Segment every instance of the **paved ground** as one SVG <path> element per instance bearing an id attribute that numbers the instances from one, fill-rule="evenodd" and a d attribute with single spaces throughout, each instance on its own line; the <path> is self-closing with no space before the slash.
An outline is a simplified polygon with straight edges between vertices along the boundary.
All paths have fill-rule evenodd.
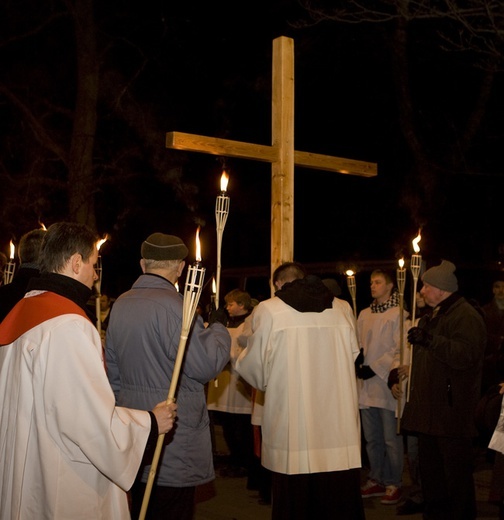
<path id="1" fill-rule="evenodd" d="M 195 520 L 271 520 L 271 506 L 259 505 L 257 492 L 246 490 L 246 478 L 225 478 L 217 477 L 215 481 L 198 489 Z M 498 520 L 497 507 L 487 502 L 491 472 L 491 465 L 482 453 L 478 458 L 475 474 L 475 478 L 478 506 L 478 519 Z M 380 503 L 380 498 L 372 498 L 365 501 L 366 520 L 404 519 L 409 520 L 416 519 L 421 520 L 421 514 L 398 517 L 395 513 L 395 506 L 385 506 Z M 216 431 L 216 441 L 221 451 L 226 449 L 222 439 L 221 434 L 217 426 Z M 409 484 L 409 479 L 405 472 L 405 489 Z M 363 479 L 365 479 L 365 473 L 363 469 Z"/>

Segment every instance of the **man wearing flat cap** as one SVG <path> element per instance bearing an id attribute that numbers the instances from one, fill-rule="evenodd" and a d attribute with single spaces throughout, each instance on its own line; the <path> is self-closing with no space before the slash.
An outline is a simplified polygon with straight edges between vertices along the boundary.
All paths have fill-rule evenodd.
<path id="1" fill-rule="evenodd" d="M 425 501 L 424 518 L 435 519 L 476 519 L 476 503 L 473 476 L 473 440 L 477 435 L 474 413 L 480 394 L 481 375 L 486 339 L 486 331 L 483 317 L 473 305 L 458 293 L 458 283 L 453 262 L 443 260 L 440 265 L 428 269 L 422 276 L 423 287 L 420 291 L 431 311 L 420 320 L 418 327 L 411 328 L 408 333 L 408 341 L 413 347 L 413 356 L 410 397 L 405 406 L 402 422 L 404 430 L 418 433 L 418 446 L 421 483 Z"/>
<path id="2" fill-rule="evenodd" d="M 140 264 L 143 272 L 129 291 L 119 297 L 112 308 L 105 346 L 108 376 L 118 404 L 125 406 L 129 403 L 140 409 L 150 409 L 153 403 L 167 397 L 177 354 L 182 324 L 182 297 L 174 286 L 184 269 L 188 249 L 179 237 L 155 232 L 142 243 Z M 204 390 L 204 385 L 219 374 L 229 361 L 231 339 L 223 323 L 215 322 L 205 328 L 202 318 L 197 315 L 187 343 L 177 391 L 178 417 L 174 429 L 165 438 L 165 446 L 158 468 L 156 484 L 151 493 L 148 510 L 148 519 L 169 518 L 189 520 L 193 517 L 195 487 L 215 479 L 208 415 Z M 132 489 L 132 518 L 137 518 L 140 511 L 150 466 L 148 459 Z"/>

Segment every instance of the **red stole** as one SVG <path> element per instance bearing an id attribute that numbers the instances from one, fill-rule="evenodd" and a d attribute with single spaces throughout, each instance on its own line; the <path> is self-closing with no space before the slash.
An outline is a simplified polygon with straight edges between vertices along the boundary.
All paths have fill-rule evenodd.
<path id="1" fill-rule="evenodd" d="M 47 291 L 35 296 L 26 297 L 19 301 L 0 324 L 0 346 L 11 344 L 22 335 L 29 330 L 52 318 L 66 314 L 77 314 L 87 319 L 89 319 L 84 310 L 75 303 L 67 298 L 52 292 Z"/>

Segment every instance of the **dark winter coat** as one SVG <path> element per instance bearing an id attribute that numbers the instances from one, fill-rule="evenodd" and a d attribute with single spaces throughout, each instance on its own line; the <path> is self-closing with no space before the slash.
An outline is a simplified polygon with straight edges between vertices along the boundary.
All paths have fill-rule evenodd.
<path id="1" fill-rule="evenodd" d="M 457 437 L 473 437 L 477 435 L 474 419 L 474 413 L 480 394 L 481 374 L 486 341 L 486 328 L 482 316 L 466 299 L 455 293 L 439 305 L 439 310 L 421 319 L 419 326 L 426 329 L 432 336 L 430 347 L 414 346 L 410 398 L 406 404 L 401 424 L 405 430 L 438 436 Z"/>

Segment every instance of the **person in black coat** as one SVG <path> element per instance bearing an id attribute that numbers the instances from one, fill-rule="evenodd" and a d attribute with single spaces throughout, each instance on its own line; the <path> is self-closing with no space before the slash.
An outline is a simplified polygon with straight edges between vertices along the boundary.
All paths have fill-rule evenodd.
<path id="1" fill-rule="evenodd" d="M 39 270 L 38 263 L 41 245 L 46 231 L 42 229 L 35 229 L 23 235 L 20 240 L 18 248 L 18 257 L 20 262 L 20 266 L 11 283 L 0 287 L 0 323 L 4 319 L 17 302 L 23 298 L 26 292 L 31 279 L 39 276 Z"/>
<path id="2" fill-rule="evenodd" d="M 480 310 L 458 293 L 458 284 L 453 263 L 443 260 L 440 265 L 428 269 L 422 276 L 423 287 L 420 292 L 432 311 L 421 319 L 418 325 L 408 331 L 408 341 L 413 347 L 413 352 L 410 398 L 406 403 L 402 419 L 402 425 L 405 431 L 418 433 L 418 452 L 421 483 L 424 499 L 424 519 L 443 519 L 474 520 L 477 514 L 473 472 L 473 442 L 478 434 L 475 423 L 475 410 L 480 394 L 481 377 L 486 340 L 486 328 Z"/>

